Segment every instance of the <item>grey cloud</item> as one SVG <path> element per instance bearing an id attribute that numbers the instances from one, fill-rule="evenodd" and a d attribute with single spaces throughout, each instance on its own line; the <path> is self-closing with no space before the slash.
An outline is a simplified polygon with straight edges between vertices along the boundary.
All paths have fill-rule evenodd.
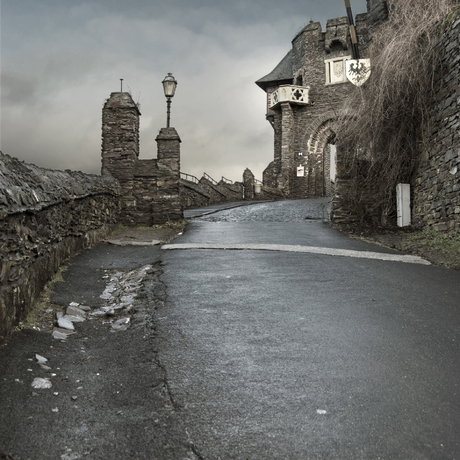
<path id="1" fill-rule="evenodd" d="M 26 75 L 4 72 L 1 76 L 1 84 L 2 106 L 5 108 L 9 106 L 20 104 L 31 101 L 36 98 L 37 94 L 36 95 L 38 84 L 36 77 Z"/>
<path id="2" fill-rule="evenodd" d="M 6 153 L 45 167 L 78 169 L 97 173 L 100 167 L 101 119 L 102 104 L 112 91 L 119 91 L 119 78 L 124 78 L 124 89 L 130 89 L 134 98 L 141 101 L 141 156 L 154 158 L 156 151 L 155 137 L 165 122 L 166 105 L 160 82 L 168 72 L 173 72 L 180 83 L 172 107 L 172 121 L 181 136 L 182 171 L 199 176 L 205 171 L 218 180 L 222 175 L 238 181 L 245 167 L 250 167 L 258 178 L 273 156 L 273 131 L 265 119 L 265 95 L 253 82 L 270 72 L 288 51 L 295 33 L 312 18 L 325 24 L 325 19 L 345 15 L 344 0 L 332 0 L 320 3 L 304 0 L 225 1 L 205 0 L 130 0 L 106 0 L 90 1 L 68 0 L 2 0 L 2 150 Z M 365 10 L 365 0 L 351 0 L 355 14 Z"/>

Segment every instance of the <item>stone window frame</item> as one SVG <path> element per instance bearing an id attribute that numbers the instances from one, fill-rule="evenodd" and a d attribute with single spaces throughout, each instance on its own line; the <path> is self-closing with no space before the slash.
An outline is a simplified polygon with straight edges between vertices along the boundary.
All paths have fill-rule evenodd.
<path id="1" fill-rule="evenodd" d="M 333 58 L 327 59 L 323 62 L 325 62 L 325 72 L 326 80 L 325 85 L 327 86 L 339 84 L 346 83 L 348 80 L 346 76 L 346 61 L 352 59 L 351 55 L 347 56 L 340 56 Z M 342 67 L 341 78 L 339 78 L 336 73 L 336 78 L 331 78 L 332 74 L 332 67 L 333 63 L 337 63 L 342 62 Z"/>

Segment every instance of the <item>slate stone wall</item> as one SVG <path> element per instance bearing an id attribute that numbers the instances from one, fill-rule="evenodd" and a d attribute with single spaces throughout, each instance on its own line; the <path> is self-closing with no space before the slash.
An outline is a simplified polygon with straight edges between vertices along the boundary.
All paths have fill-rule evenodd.
<path id="1" fill-rule="evenodd" d="M 247 199 L 253 199 L 255 195 L 254 189 L 255 177 L 253 173 L 247 168 L 246 168 L 243 174 L 243 178 L 244 198 Z"/>
<path id="2" fill-rule="evenodd" d="M 116 92 L 111 94 L 104 104 L 102 114 L 102 159 L 101 172 L 103 176 L 109 175 L 117 179 L 121 187 L 122 223 L 126 225 L 135 225 L 136 215 L 136 200 L 134 196 L 134 166 L 139 156 L 139 122 L 140 112 L 138 107 L 132 99 L 130 94 L 125 92 Z"/>
<path id="3" fill-rule="evenodd" d="M 387 1 L 379 0 L 367 0 L 368 22 L 370 27 L 376 27 L 387 19 L 388 15 L 388 8 Z"/>
<path id="4" fill-rule="evenodd" d="M 182 179 L 180 181 L 180 199 L 184 209 L 201 207 L 221 203 L 244 200 L 244 196 L 243 192 L 244 186 L 242 182 L 228 183 L 222 180 L 218 183 L 213 183 L 208 177 L 204 176 L 197 183 Z"/>
<path id="5" fill-rule="evenodd" d="M 67 171 L 54 171 L 21 162 L 15 158 L 0 153 L 0 343 L 4 342 L 13 329 L 27 314 L 46 283 L 55 274 L 62 262 L 83 249 L 91 246 L 109 233 L 118 221 L 120 209 L 120 185 L 112 178 Z"/>
<path id="6" fill-rule="evenodd" d="M 201 185 L 187 180 L 181 179 L 180 182 L 180 199 L 184 209 L 195 208 L 203 207 L 211 204 L 211 197 L 204 189 Z"/>
<path id="7" fill-rule="evenodd" d="M 102 164 L 101 171 L 102 175 L 109 175 L 117 179 L 120 184 L 122 192 L 122 199 L 121 222 L 128 226 L 161 224 L 171 220 L 181 219 L 183 215 L 183 208 L 180 198 L 179 188 L 180 174 L 180 138 L 174 128 L 162 128 L 157 138 L 157 159 L 139 160 L 139 122 L 140 112 L 138 106 L 133 100 L 130 94 L 125 92 L 117 92 L 111 94 L 110 98 L 104 104 L 102 115 Z"/>
<path id="8" fill-rule="evenodd" d="M 413 182 L 413 196 L 412 219 L 416 226 L 459 234 L 460 232 L 460 52 L 460 8 L 457 8 L 442 21 L 435 34 L 436 50 L 440 60 L 435 83 L 436 93 L 435 98 L 432 102 L 430 118 L 428 122 L 428 135 L 424 143 L 424 150 L 421 154 L 419 169 Z"/>
<path id="9" fill-rule="evenodd" d="M 271 109 L 268 108 L 270 96 L 278 86 L 266 82 L 267 102 L 267 118 L 271 123 L 274 130 L 274 159 L 264 171 L 264 185 L 281 190 L 285 198 L 303 198 L 329 196 L 333 193 L 330 184 L 330 164 L 328 144 L 335 143 L 334 123 L 344 100 L 347 96 L 352 84 L 345 79 L 342 83 L 326 84 L 326 60 L 352 56 L 347 17 L 328 20 L 324 33 L 319 22 L 312 22 L 294 37 L 292 44 L 292 79 L 291 84 L 299 86 L 309 86 L 309 105 L 300 105 L 284 102 Z M 360 42 L 360 52 L 362 58 L 366 57 L 366 51 L 368 43 L 368 32 L 367 13 L 356 16 L 356 27 Z M 297 169 L 301 165 L 304 169 L 304 176 L 297 176 Z"/>

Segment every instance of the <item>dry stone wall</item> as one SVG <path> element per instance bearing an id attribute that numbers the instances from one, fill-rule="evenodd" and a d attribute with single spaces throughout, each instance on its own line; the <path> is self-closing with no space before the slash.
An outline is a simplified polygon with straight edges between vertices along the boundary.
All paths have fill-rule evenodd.
<path id="1" fill-rule="evenodd" d="M 133 100 L 130 94 L 125 92 L 114 92 L 104 104 L 102 115 L 102 162 L 101 173 L 116 178 L 120 184 L 122 192 L 122 201 L 121 222 L 125 225 L 131 226 L 140 225 L 149 226 L 183 218 L 183 208 L 180 199 L 179 187 L 180 175 L 180 137 L 174 128 L 165 128 L 161 129 L 156 139 L 157 143 L 157 159 L 139 160 L 139 122 L 140 112 L 138 106 Z"/>
<path id="2" fill-rule="evenodd" d="M 460 52 L 460 8 L 457 8 L 442 21 L 435 34 L 437 54 L 440 59 L 439 69 L 436 73 L 436 95 L 433 101 L 428 125 L 429 133 L 424 143 L 426 147 L 422 154 L 419 168 L 413 184 L 413 223 L 418 226 L 443 231 L 448 231 L 456 234 L 460 233 Z"/>
<path id="3" fill-rule="evenodd" d="M 204 176 L 197 183 L 183 179 L 180 180 L 180 199 L 184 209 L 191 208 L 195 208 L 215 204 L 236 201 L 240 201 L 244 199 L 244 186 L 242 182 L 228 183 L 222 180 L 218 183 L 213 183 L 208 177 Z"/>
<path id="4" fill-rule="evenodd" d="M 111 178 L 68 171 L 54 171 L 21 162 L 15 158 L 0 153 L 0 343 L 4 342 L 13 329 L 27 314 L 46 283 L 55 274 L 62 262 L 83 249 L 91 246 L 110 232 L 118 221 L 120 209 L 120 188 L 117 182 Z"/>

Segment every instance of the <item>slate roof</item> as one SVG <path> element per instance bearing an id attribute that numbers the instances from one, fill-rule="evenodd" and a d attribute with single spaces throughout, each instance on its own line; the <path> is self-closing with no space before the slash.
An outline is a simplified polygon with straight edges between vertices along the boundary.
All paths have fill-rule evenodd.
<path id="1" fill-rule="evenodd" d="M 256 84 L 264 90 L 270 83 L 277 82 L 292 83 L 293 78 L 292 65 L 292 49 L 287 54 L 275 68 L 274 70 L 267 75 L 256 81 Z"/>

